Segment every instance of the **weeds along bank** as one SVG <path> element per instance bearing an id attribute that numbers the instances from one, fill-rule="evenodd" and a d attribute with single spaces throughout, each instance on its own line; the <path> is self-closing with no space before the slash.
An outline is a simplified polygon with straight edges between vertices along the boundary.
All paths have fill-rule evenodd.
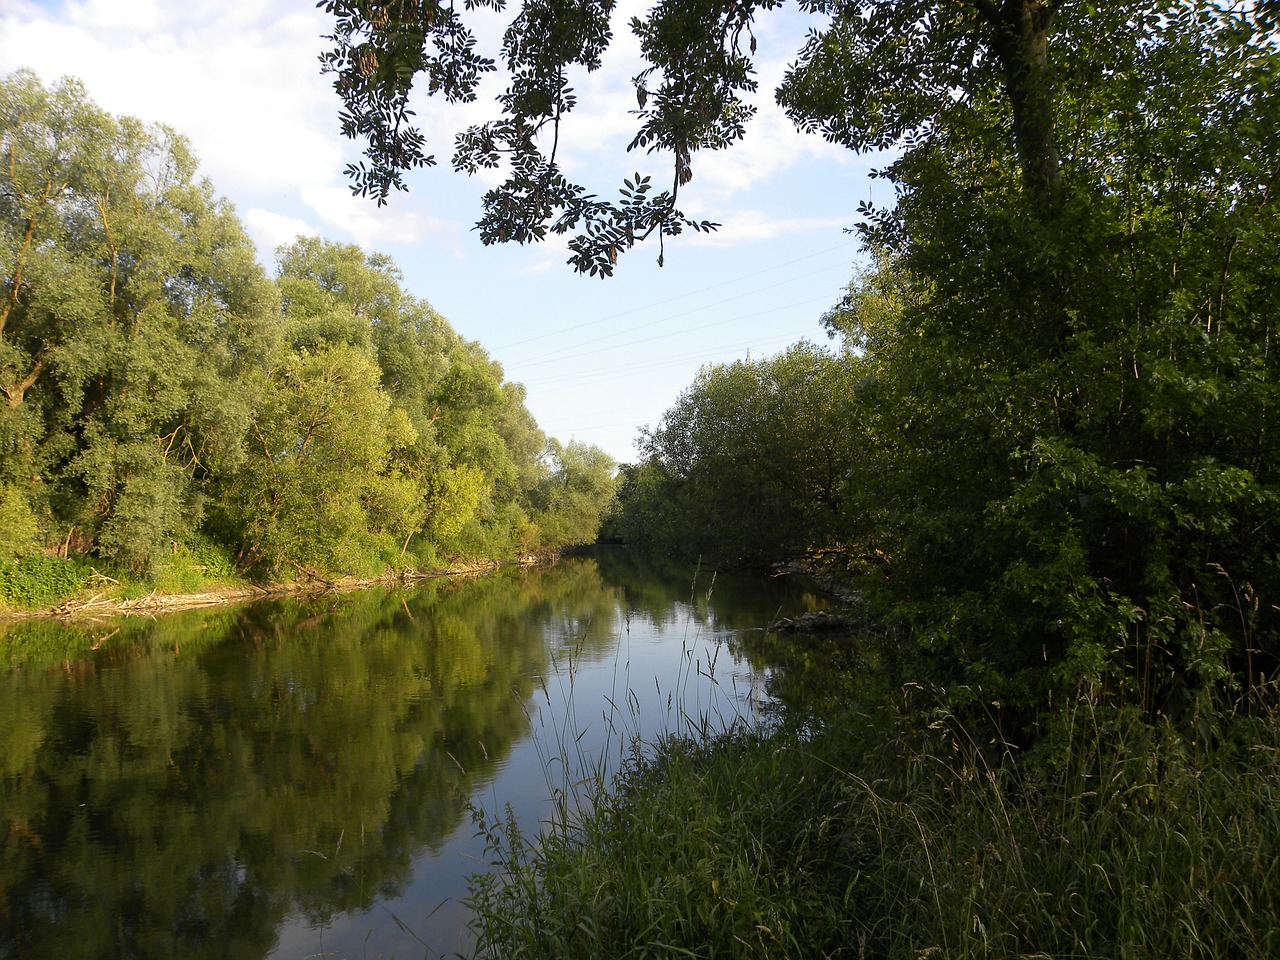
<path id="1" fill-rule="evenodd" d="M 1270 684 L 1232 707 L 1206 714 L 1198 736 L 1079 701 L 1063 712 L 1062 743 L 1034 763 L 1003 756 L 998 731 L 899 700 L 870 713 L 846 712 L 764 733 L 735 729 L 703 742 L 673 737 L 635 755 L 616 785 L 561 799 L 559 816 L 537 840 L 498 820 L 482 822 L 500 872 L 473 881 L 480 955 L 507 958 L 772 957 L 988 958 L 992 956 L 1269 959 L 1280 951 L 1280 690 Z"/>
<path id="2" fill-rule="evenodd" d="M 382 584 L 406 584 L 443 578 L 465 578 L 511 566 L 526 566 L 555 560 L 551 557 L 527 557 L 513 560 L 457 562 L 446 567 L 423 570 L 390 570 L 378 577 L 324 576 L 313 571 L 288 582 L 251 582 L 237 576 L 228 565 L 225 570 L 213 571 L 203 564 L 191 564 L 189 556 L 160 567 L 151 579 L 140 579 L 120 570 L 121 580 L 101 572 L 87 560 L 30 555 L 0 569 L 0 622 L 41 616 L 65 619 L 119 615 L 153 616 L 176 611 L 238 603 L 287 595 L 348 592 Z"/>

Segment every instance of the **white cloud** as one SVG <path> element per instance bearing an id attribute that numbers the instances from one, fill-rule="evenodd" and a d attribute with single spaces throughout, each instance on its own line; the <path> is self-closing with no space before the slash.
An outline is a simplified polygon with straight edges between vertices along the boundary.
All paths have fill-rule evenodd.
<path id="1" fill-rule="evenodd" d="M 459 224 L 429 216 L 396 202 L 379 208 L 373 201 L 353 195 L 347 186 L 330 186 L 313 184 L 302 187 L 299 193 L 304 203 L 328 226 L 349 235 L 367 249 L 390 244 L 415 244 L 430 235 L 444 240 L 458 252 L 461 248 Z"/>
<path id="2" fill-rule="evenodd" d="M 849 217 L 812 217 L 778 218 L 760 210 L 745 209 L 732 211 L 715 219 L 722 224 L 718 230 L 708 233 L 688 234 L 685 242 L 692 246 L 717 247 L 728 248 L 743 244 L 770 240 L 782 236 L 803 234 L 815 231 L 841 230 L 850 226 Z"/>
<path id="3" fill-rule="evenodd" d="M 160 6 L 153 0 L 132 0 L 128 3 L 113 2 L 113 0 L 89 0 L 81 4 L 66 4 L 70 18 L 104 31 L 123 31 L 135 35 L 149 31 L 162 19 Z"/>
<path id="4" fill-rule="evenodd" d="M 347 148 L 337 132 L 337 103 L 317 65 L 325 19 L 320 13 L 283 2 L 256 5 L 185 2 L 180 6 L 130 0 L 90 0 L 66 3 L 56 15 L 24 5 L 0 19 L 0 61 L 34 68 L 49 85 L 66 74 L 82 79 L 90 95 L 103 109 L 170 125 L 193 141 L 204 172 L 223 193 L 269 193 L 340 177 Z"/>
<path id="5" fill-rule="evenodd" d="M 566 263 L 571 255 L 568 244 L 570 238 L 566 235 L 549 234 L 543 241 L 526 247 L 524 259 L 526 262 L 516 271 L 521 275 L 547 274 L 557 270 L 567 270 Z"/>
<path id="6" fill-rule="evenodd" d="M 270 262 L 279 246 L 293 242 L 299 235 L 312 236 L 320 236 L 320 231 L 306 221 L 259 208 L 253 208 L 242 214 L 241 219 L 259 254 L 259 259 L 265 262 Z"/>
<path id="7" fill-rule="evenodd" d="M 384 208 L 351 196 L 342 170 L 359 148 L 340 136 L 337 117 L 340 105 L 316 59 L 326 43 L 320 37 L 333 26 L 323 13 L 288 0 L 257 4 L 187 0 L 182 5 L 111 0 L 71 0 L 53 13 L 25 4 L 0 14 L 0 62 L 33 68 L 48 85 L 67 74 L 82 79 L 91 98 L 106 110 L 170 125 L 190 140 L 215 190 L 238 198 L 246 224 L 264 259 L 269 260 L 276 245 L 303 233 L 317 233 L 316 220 L 336 239 L 352 239 L 367 247 L 391 243 L 412 243 L 432 232 L 460 250 L 459 227 L 415 211 L 403 201 Z"/>

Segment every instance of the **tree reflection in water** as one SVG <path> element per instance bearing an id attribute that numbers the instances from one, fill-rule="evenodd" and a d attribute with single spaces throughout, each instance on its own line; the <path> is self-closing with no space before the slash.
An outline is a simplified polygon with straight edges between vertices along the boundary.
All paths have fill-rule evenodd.
<path id="1" fill-rule="evenodd" d="M 545 797 L 541 751 L 512 748 L 527 741 L 545 684 L 570 660 L 609 666 L 635 623 L 646 622 L 646 635 L 701 625 L 721 600 L 691 600 L 690 571 L 682 585 L 612 559 L 573 558 L 551 568 L 509 572 L 468 582 L 261 603 L 240 608 L 92 625 L 18 624 L 0 641 L 0 832 L 0 957 L 301 957 L 323 949 L 341 955 L 434 955 L 458 948 L 465 916 L 455 901 L 427 919 L 436 902 L 465 893 L 465 874 L 479 868 L 466 805 Z M 574 684 L 601 698 L 611 684 Z M 722 577 L 713 596 L 735 592 Z"/>

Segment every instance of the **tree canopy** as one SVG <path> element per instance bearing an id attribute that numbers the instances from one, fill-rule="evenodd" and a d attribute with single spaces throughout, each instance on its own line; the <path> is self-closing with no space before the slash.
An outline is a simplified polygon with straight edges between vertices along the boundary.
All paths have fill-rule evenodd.
<path id="1" fill-rule="evenodd" d="M 465 340 L 429 304 L 408 294 L 397 265 L 381 254 L 305 236 L 277 251 L 278 273 L 268 277 L 231 206 L 196 176 L 197 161 L 179 133 L 101 111 L 75 80 L 48 89 L 29 71 L 0 78 L 0 390 L 0 561 L 46 552 L 87 556 L 153 577 L 190 547 L 203 556 L 198 564 L 280 577 L 322 572 L 369 573 L 457 556 L 503 557 L 553 548 L 538 535 L 539 492 L 557 467 L 523 397 L 479 344 Z M 597 515 L 612 495 L 612 464 L 604 481 L 591 488 Z M 553 545 L 595 536 L 581 523 Z"/>
<path id="2" fill-rule="evenodd" d="M 538 242 L 550 233 L 569 234 L 574 269 L 604 276 L 611 273 L 619 253 L 643 238 L 716 227 L 686 218 L 678 206 L 679 191 L 693 178 L 696 152 L 726 149 L 744 137 L 756 92 L 754 22 L 781 9 L 783 0 L 661 0 L 626 26 L 638 38 L 643 65 L 634 78 L 636 131 L 628 149 L 663 154 L 672 165 L 668 189 L 658 190 L 649 176 L 626 175 L 616 199 L 604 199 L 566 177 L 557 155 L 562 133 L 578 100 L 573 84 L 589 83 L 621 26 L 614 0 L 525 0 L 511 13 L 498 51 L 479 50 L 478 9 L 505 10 L 500 0 L 479 0 L 463 9 L 435 1 L 386 3 L 379 0 L 324 0 L 318 5 L 334 17 L 332 48 L 320 57 L 342 101 L 342 132 L 364 143 L 365 160 L 347 168 L 355 191 L 384 203 L 393 190 L 405 189 L 404 172 L 436 163 L 433 147 L 414 123 L 416 98 L 439 97 L 450 103 L 473 102 L 483 76 L 501 71 L 509 82 L 489 120 L 471 125 L 455 138 L 452 163 L 458 171 L 501 170 L 505 181 L 485 194 L 479 229 L 484 242 Z M 892 148 L 920 157 L 978 129 L 991 131 L 1012 150 L 1016 178 L 1037 218 L 1056 214 L 1070 185 L 1065 173 L 1081 143 L 1073 118 L 1097 86 L 1123 76 L 1144 53 L 1146 40 L 1174 22 L 1219 14 L 1262 22 L 1250 3 L 1239 7 L 1164 0 L 1102 6 L 1063 0 L 804 0 L 798 6 L 815 24 L 775 96 L 798 127 L 857 150 Z"/>
<path id="3" fill-rule="evenodd" d="M 624 469 L 618 493 L 617 514 L 611 533 L 630 543 L 649 545 L 669 554 L 701 557 L 710 562 L 762 564 L 844 545 L 838 522 L 847 494 L 847 474 L 857 453 L 848 407 L 856 373 L 848 358 L 803 342 L 774 357 L 705 367 L 656 426 L 642 433 L 642 464 Z"/>

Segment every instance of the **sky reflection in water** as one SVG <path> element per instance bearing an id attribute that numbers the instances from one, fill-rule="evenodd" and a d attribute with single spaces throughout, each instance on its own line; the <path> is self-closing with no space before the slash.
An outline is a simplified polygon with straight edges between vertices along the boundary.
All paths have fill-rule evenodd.
<path id="1" fill-rule="evenodd" d="M 267 603 L 234 609 L 71 628 L 46 622 L 18 625 L 0 636 L 0 741 L 0 957 L 432 957 L 466 948 L 465 877 L 485 866 L 467 802 L 495 814 L 508 803 L 525 824 L 547 815 L 550 790 L 577 776 L 578 761 L 620 757 L 633 739 L 685 728 L 698 717 L 725 726 L 763 697 L 762 673 L 722 641 L 820 602 L 786 584 L 642 566 L 615 552 L 459 583 Z"/>

